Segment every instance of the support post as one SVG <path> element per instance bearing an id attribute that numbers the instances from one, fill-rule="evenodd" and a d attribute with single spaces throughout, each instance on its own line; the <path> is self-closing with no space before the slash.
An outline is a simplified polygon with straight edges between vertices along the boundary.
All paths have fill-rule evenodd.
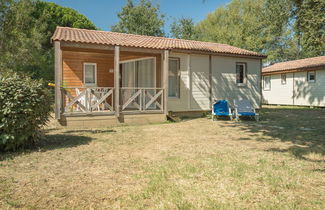
<path id="1" fill-rule="evenodd" d="M 187 56 L 187 78 L 188 76 L 187 80 L 188 96 L 188 110 L 192 109 L 191 108 L 191 99 L 192 95 L 191 97 L 192 91 L 192 81 L 191 66 L 191 56 L 189 53 Z"/>
<path id="2" fill-rule="evenodd" d="M 164 114 L 167 115 L 168 113 L 167 105 L 168 99 L 168 79 L 169 61 L 169 51 L 167 50 L 164 51 L 163 60 L 163 79 L 164 97 L 164 101 L 163 99 L 164 105 L 163 103 L 164 110 Z"/>
<path id="3" fill-rule="evenodd" d="M 55 72 L 55 119 L 58 119 L 58 121 L 61 117 L 61 108 L 63 101 L 62 103 L 61 91 L 62 73 L 62 53 L 59 40 L 54 42 L 55 58 L 55 66 L 54 64 Z"/>
<path id="4" fill-rule="evenodd" d="M 116 117 L 119 117 L 120 115 L 120 101 L 119 103 L 120 95 L 119 97 L 120 84 L 119 79 L 120 81 L 120 48 L 119 46 L 115 46 L 114 51 L 114 81 L 115 99 L 115 113 Z"/>
<path id="5" fill-rule="evenodd" d="M 260 100 L 259 105 L 259 109 L 263 108 L 262 107 L 263 95 L 262 97 L 263 93 L 262 95 L 263 87 L 263 83 L 262 68 L 263 68 L 262 59 L 260 59 L 260 69 L 259 73 L 260 75 L 260 79 L 259 86 L 260 84 L 260 89 L 259 94 L 260 92 L 259 99 L 260 99 L 259 102 Z"/>
<path id="6" fill-rule="evenodd" d="M 212 86 L 212 81 L 213 83 L 212 76 L 212 57 L 210 54 L 209 59 L 209 97 L 210 105 L 209 103 L 211 110 L 212 108 L 213 101 Z"/>

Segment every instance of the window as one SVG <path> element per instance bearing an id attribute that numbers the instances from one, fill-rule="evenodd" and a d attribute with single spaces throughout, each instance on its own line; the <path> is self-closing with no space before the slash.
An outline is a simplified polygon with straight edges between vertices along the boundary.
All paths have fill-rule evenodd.
<path id="1" fill-rule="evenodd" d="M 316 78 L 316 74 L 315 71 L 308 71 L 307 74 L 307 81 L 310 82 L 315 82 Z"/>
<path id="2" fill-rule="evenodd" d="M 281 84 L 284 85 L 286 84 L 286 74 L 281 74 Z"/>
<path id="3" fill-rule="evenodd" d="M 170 58 L 169 60 L 169 64 L 168 81 L 168 97 L 179 97 L 179 67 L 180 69 L 179 63 L 179 59 L 175 58 Z"/>
<path id="4" fill-rule="evenodd" d="M 271 76 L 264 76 L 264 87 L 263 85 L 264 88 L 262 89 L 267 90 L 271 90 Z"/>
<path id="5" fill-rule="evenodd" d="M 95 63 L 84 63 L 84 84 L 87 86 L 95 86 L 97 83 L 97 67 Z"/>
<path id="6" fill-rule="evenodd" d="M 246 84 L 246 79 L 247 75 L 245 74 L 247 74 L 246 65 L 245 63 L 236 63 L 236 82 L 238 85 L 242 85 Z"/>

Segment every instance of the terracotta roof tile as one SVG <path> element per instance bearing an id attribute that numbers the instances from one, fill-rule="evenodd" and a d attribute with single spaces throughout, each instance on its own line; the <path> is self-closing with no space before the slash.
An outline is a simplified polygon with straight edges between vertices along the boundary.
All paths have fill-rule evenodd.
<path id="1" fill-rule="evenodd" d="M 65 27 L 57 27 L 57 28 L 52 37 L 52 41 L 68 41 L 73 42 L 88 43 L 110 45 L 115 45 L 129 47 L 138 47 L 156 49 L 172 49 L 187 50 L 202 51 L 214 53 L 218 53 L 233 54 L 258 57 L 265 58 L 266 56 L 255 52 L 231 46 L 226 44 L 222 44 L 209 42 L 205 42 L 189 40 L 175 39 L 162 37 L 158 37 L 139 35 L 119 33 L 114 32 L 80 29 Z"/>
<path id="2" fill-rule="evenodd" d="M 277 63 L 267 67 L 263 68 L 262 71 L 264 73 L 268 73 L 281 71 L 300 70 L 307 70 L 313 68 L 322 67 L 323 65 L 325 70 L 325 56 L 318 56 L 320 57 L 315 57 L 297 60 L 294 60 L 285 62 Z"/>

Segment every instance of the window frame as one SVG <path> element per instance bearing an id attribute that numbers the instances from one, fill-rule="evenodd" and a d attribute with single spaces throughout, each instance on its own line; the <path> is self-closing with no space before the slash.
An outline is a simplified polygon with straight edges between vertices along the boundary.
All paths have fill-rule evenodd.
<path id="1" fill-rule="evenodd" d="M 307 71 L 307 81 L 311 83 L 315 83 L 316 81 L 316 71 Z M 314 75 L 314 79 L 312 80 L 311 81 L 309 75 L 310 77 L 310 73 L 313 73 Z"/>
<path id="2" fill-rule="evenodd" d="M 236 85 L 240 87 L 245 86 L 246 86 L 247 82 L 247 63 L 245 62 L 236 62 L 235 73 Z M 237 80 L 237 65 L 243 65 L 244 67 L 244 74 L 243 81 L 242 83 L 238 83 Z"/>
<path id="3" fill-rule="evenodd" d="M 177 90 L 176 88 L 176 96 L 169 96 L 169 90 L 168 91 L 167 89 L 168 98 L 174 99 L 172 98 L 176 99 L 180 98 L 180 58 L 178 57 L 169 57 L 168 60 L 169 63 L 169 60 L 176 60 L 177 62 L 177 71 L 176 86 Z M 171 67 L 168 67 L 168 84 L 169 82 L 169 68 Z M 169 84 L 168 85 L 168 89 L 169 89 Z"/>
<path id="4" fill-rule="evenodd" d="M 84 63 L 83 64 L 83 82 L 84 86 L 89 87 L 93 86 L 97 86 L 97 63 L 92 63 L 86 62 Z M 85 77 L 86 65 L 94 65 L 95 67 L 95 83 L 86 83 L 85 79 L 86 79 Z"/>
<path id="5" fill-rule="evenodd" d="M 267 75 L 263 76 L 263 90 L 266 91 L 271 91 L 271 75 Z M 268 77 L 270 82 L 269 84 L 270 84 L 269 88 L 266 88 L 265 82 L 266 84 L 266 79 L 264 78 Z"/>
<path id="6" fill-rule="evenodd" d="M 286 73 L 282 73 L 284 74 L 281 74 L 281 85 L 286 85 Z M 284 80 L 283 78 L 284 75 Z"/>

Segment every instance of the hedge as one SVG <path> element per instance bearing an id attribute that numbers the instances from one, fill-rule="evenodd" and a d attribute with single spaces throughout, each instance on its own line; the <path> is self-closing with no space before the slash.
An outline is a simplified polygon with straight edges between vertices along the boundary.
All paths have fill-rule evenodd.
<path id="1" fill-rule="evenodd" d="M 13 150 L 32 145 L 39 139 L 41 129 L 48 121 L 51 110 L 51 105 L 52 101 L 50 91 L 45 86 L 41 80 L 34 80 L 27 76 L 12 72 L 0 73 L 0 150 L 4 151 Z"/>

